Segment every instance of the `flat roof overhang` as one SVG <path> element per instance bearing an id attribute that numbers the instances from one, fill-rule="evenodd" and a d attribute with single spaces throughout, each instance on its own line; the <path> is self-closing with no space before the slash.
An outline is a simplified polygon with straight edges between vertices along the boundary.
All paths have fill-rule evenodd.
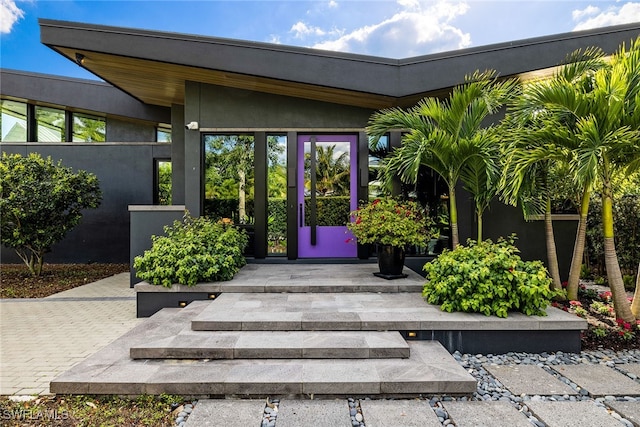
<path id="1" fill-rule="evenodd" d="M 297 47 L 246 41 L 41 19 L 41 42 L 75 62 L 79 55 L 83 58 L 81 66 L 116 87 L 147 104 L 165 106 L 184 103 L 185 82 L 190 81 L 373 109 L 412 105 L 422 97 L 442 94 L 464 81 L 464 76 L 478 70 L 494 69 L 503 77 L 547 74 L 574 50 L 597 45 L 607 53 L 614 53 L 622 43 L 628 43 L 640 35 L 640 23 L 636 23 L 529 39 L 399 60 Z"/>

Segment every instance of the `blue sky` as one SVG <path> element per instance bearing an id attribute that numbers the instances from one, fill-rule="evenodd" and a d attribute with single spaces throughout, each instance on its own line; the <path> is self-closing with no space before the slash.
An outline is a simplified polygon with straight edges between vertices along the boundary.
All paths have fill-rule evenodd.
<path id="1" fill-rule="evenodd" d="M 39 43 L 38 18 L 42 18 L 239 39 L 325 49 L 393 58 L 402 58 L 597 27 L 640 21 L 640 1 L 578 0 L 469 0 L 463 1 L 441 0 L 375 0 L 371 1 L 341 0 L 312 1 L 308 0 L 219 1 L 117 0 L 98 1 L 82 0 L 0 0 L 0 66 L 4 68 L 84 78 L 96 77 Z"/>

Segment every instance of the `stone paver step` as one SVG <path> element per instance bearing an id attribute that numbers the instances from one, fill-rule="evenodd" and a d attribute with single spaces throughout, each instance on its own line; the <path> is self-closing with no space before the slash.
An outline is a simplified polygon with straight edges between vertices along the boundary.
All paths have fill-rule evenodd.
<path id="1" fill-rule="evenodd" d="M 507 319 L 475 313 L 443 313 L 438 306 L 426 304 L 420 293 L 305 293 L 226 293 L 211 301 L 210 305 L 192 319 L 191 329 L 198 331 L 292 331 L 309 330 L 394 331 L 439 330 L 504 330 L 543 331 L 556 330 L 583 330 L 586 325 L 583 319 L 553 308 L 547 310 L 547 316 L 527 316 L 521 313 L 510 313 Z"/>
<path id="2" fill-rule="evenodd" d="M 243 359 L 223 360 L 177 361 L 120 359 L 111 361 L 90 359 L 77 365 L 51 382 L 51 392 L 58 394 L 161 394 L 262 397 L 266 395 L 333 396 L 365 395 L 376 396 L 416 396 L 432 394 L 466 395 L 476 390 L 476 380 L 458 364 L 455 360 L 437 341 L 410 342 L 411 356 L 407 359 L 289 359 L 253 360 Z M 109 347 L 104 354 L 117 352 L 117 348 Z"/>
<path id="3" fill-rule="evenodd" d="M 186 330 L 175 336 L 152 341 L 131 347 L 130 356 L 134 359 L 331 359 L 408 358 L 410 353 L 409 346 L 399 332 L 345 331 L 244 331 L 219 332 L 205 331 L 199 332 Z"/>
<path id="4" fill-rule="evenodd" d="M 275 407 L 268 400 L 210 399 L 201 399 L 187 420 L 185 427 L 211 427 L 223 425 L 227 427 L 260 426 L 267 411 L 269 421 L 275 421 L 276 427 L 311 426 L 352 426 L 350 408 L 347 399 L 336 399 L 316 400 L 284 398 Z M 603 406 L 591 401 L 527 401 L 526 406 L 543 425 L 550 427 L 619 427 L 623 425 L 618 419 L 618 414 L 638 425 L 639 402 L 606 402 L 617 414 L 612 414 Z M 372 427 L 439 427 L 443 425 L 438 418 L 438 409 L 432 408 L 426 399 L 368 399 L 358 399 L 365 425 Z M 528 418 L 509 401 L 442 401 L 442 407 L 457 427 L 527 427 L 532 425 Z M 267 406 L 273 407 L 269 412 Z"/>
<path id="5" fill-rule="evenodd" d="M 617 396 L 640 395 L 640 384 L 627 376 L 606 365 L 584 365 L 558 365 L 552 367 L 556 372 L 572 381 L 588 392 L 590 396 Z"/>
<path id="6" fill-rule="evenodd" d="M 142 345 L 151 341 L 169 338 L 188 328 L 191 319 L 212 303 L 207 301 L 197 301 L 182 309 L 164 309 L 146 320 L 96 354 L 88 358 L 52 381 L 50 388 L 52 393 L 65 394 L 123 394 L 128 395 L 169 393 L 181 395 L 238 396 L 294 395 L 307 396 L 391 395 L 414 396 L 429 394 L 470 394 L 476 390 L 476 381 L 441 344 L 435 341 L 409 341 L 410 357 L 402 359 L 297 359 L 166 360 L 130 359 L 130 348 Z"/>

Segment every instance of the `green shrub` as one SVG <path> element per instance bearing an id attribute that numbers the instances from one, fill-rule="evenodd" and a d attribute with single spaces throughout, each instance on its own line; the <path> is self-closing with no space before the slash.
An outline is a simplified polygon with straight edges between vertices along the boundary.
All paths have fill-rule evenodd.
<path id="1" fill-rule="evenodd" d="M 627 291 L 634 291 L 635 289 L 635 285 L 636 279 L 634 276 L 630 275 L 624 275 L 623 278 L 623 282 L 624 286 Z"/>
<path id="2" fill-rule="evenodd" d="M 44 255 L 50 251 L 53 245 L 62 240 L 75 226 L 79 224 L 86 209 L 99 207 L 102 197 L 98 179 L 93 173 L 62 166 L 62 161 L 54 162 L 50 157 L 44 158 L 36 153 L 31 153 L 27 156 L 3 153 L 0 159 L 0 238 L 2 245 L 13 248 L 34 276 L 41 276 L 44 259 Z"/>
<path id="3" fill-rule="evenodd" d="M 479 243 L 469 240 L 466 247 L 461 245 L 451 251 L 446 250 L 437 258 L 424 266 L 428 282 L 423 286 L 423 296 L 428 303 L 440 305 L 443 311 L 451 312 L 455 311 L 483 313 L 488 316 L 493 314 L 499 317 L 507 317 L 509 311 L 519 311 L 527 315 L 545 315 L 545 309 L 557 292 L 551 290 L 551 281 L 541 261 L 523 261 L 518 254 L 518 249 L 513 245 L 514 237 L 507 241 L 501 238 L 496 244 L 489 240 Z"/>
<path id="4" fill-rule="evenodd" d="M 195 218 L 185 215 L 183 221 L 175 221 L 172 226 L 165 227 L 166 236 L 153 236 L 152 248 L 134 259 L 134 266 L 137 271 L 137 277 L 150 283 L 170 287 L 175 283 L 192 286 L 200 282 L 231 280 L 241 267 L 247 263 L 242 253 L 248 242 L 248 237 L 245 232 L 235 227 L 232 223 L 221 221 L 215 222 L 205 217 Z"/>

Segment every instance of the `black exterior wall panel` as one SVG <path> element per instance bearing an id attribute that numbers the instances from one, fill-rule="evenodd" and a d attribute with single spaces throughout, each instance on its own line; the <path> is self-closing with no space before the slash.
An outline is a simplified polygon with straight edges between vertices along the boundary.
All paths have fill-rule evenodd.
<path id="1" fill-rule="evenodd" d="M 186 99 L 187 109 L 191 108 L 194 102 L 201 101 L 201 107 L 199 111 L 200 128 L 251 128 L 255 129 L 266 128 L 304 129 L 341 128 L 352 128 L 364 129 L 373 110 L 368 109 L 341 105 L 265 93 L 248 90 L 236 89 L 213 85 L 201 84 L 202 92 L 192 95 L 188 90 Z M 189 117 L 196 117 L 194 113 L 186 116 L 186 120 L 190 121 Z"/>
<path id="2" fill-rule="evenodd" d="M 99 262 L 129 263 L 129 205 L 149 205 L 153 203 L 153 176 L 154 154 L 159 157 L 165 157 L 170 147 L 153 144 L 52 144 L 45 143 L 14 144 L 2 143 L 2 152 L 26 154 L 34 152 L 44 157 L 50 156 L 55 161 L 62 160 L 62 165 L 77 170 L 82 169 L 97 175 L 104 198 L 99 208 L 86 210 L 80 223 L 60 242 L 53 246 L 51 253 L 45 254 L 45 262 L 58 263 L 76 263 Z M 21 262 L 10 249 L 2 248 L 2 263 Z"/>

